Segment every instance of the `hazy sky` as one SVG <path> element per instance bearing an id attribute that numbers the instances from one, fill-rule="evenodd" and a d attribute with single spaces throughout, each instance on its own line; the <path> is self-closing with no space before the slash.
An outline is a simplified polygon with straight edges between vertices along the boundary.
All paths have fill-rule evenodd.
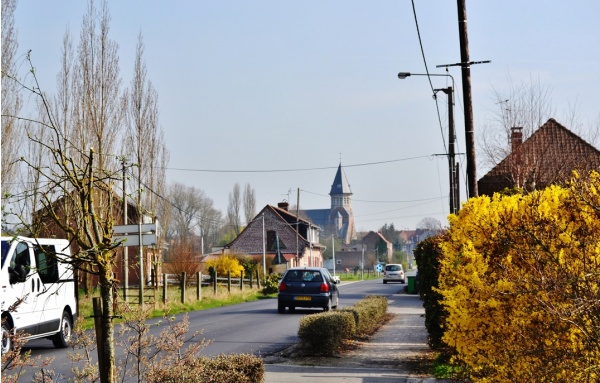
<path id="1" fill-rule="evenodd" d="M 216 208 L 226 212 L 228 195 L 236 182 L 252 185 L 256 192 L 258 209 L 285 200 L 295 205 L 299 187 L 301 209 L 329 208 L 329 192 L 340 159 L 351 185 L 357 230 L 376 230 L 387 222 L 401 229 L 412 229 L 425 217 L 437 218 L 445 226 L 448 212 L 448 165 L 443 153 L 447 134 L 446 95 L 440 94 L 441 128 L 427 77 L 396 78 L 399 71 L 425 73 L 412 6 L 410 0 L 328 1 L 304 0 L 124 1 L 108 1 L 112 18 L 110 36 L 118 43 L 123 84 L 129 86 L 138 33 L 143 33 L 148 74 L 159 95 L 160 122 L 164 130 L 171 157 L 166 178 L 198 187 L 214 200 Z M 470 0 L 467 4 L 470 57 L 472 61 L 491 60 L 490 64 L 474 65 L 471 70 L 476 138 L 483 126 L 490 124 L 499 106 L 494 103 L 494 91 L 505 91 L 509 84 L 534 79 L 550 89 L 557 120 L 575 108 L 579 119 L 586 122 L 598 121 L 600 114 L 600 1 L 594 0 Z M 30 50 L 43 90 L 55 92 L 62 40 L 68 26 L 76 44 L 87 2 L 20 0 L 15 18 L 21 55 Z M 431 73 L 445 73 L 435 66 L 460 62 L 456 1 L 414 0 L 427 64 Z M 465 150 L 460 68 L 452 67 L 449 72 L 457 83 L 455 114 L 459 153 Z M 435 89 L 451 85 L 446 76 L 432 79 Z M 478 164 L 477 179 L 489 170 Z M 464 171 L 460 188 L 466 189 Z"/>

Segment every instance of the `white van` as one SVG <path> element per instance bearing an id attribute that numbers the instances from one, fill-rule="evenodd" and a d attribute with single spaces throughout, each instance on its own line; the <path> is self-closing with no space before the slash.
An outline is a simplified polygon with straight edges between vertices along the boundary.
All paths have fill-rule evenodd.
<path id="1" fill-rule="evenodd" d="M 63 239 L 50 239 L 15 237 L 1 237 L 1 268 L 0 279 L 1 293 L 0 302 L 2 314 L 2 327 L 1 350 L 3 354 L 12 348 L 12 339 L 9 335 L 21 330 L 25 335 L 24 339 L 50 338 L 58 349 L 67 347 L 72 334 L 73 324 L 77 316 L 76 307 L 75 284 L 73 269 L 66 261 L 71 255 L 68 241 Z"/>

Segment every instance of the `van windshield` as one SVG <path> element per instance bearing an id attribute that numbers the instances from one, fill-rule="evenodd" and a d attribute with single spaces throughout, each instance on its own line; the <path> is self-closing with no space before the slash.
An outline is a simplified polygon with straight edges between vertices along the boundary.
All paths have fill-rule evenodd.
<path id="1" fill-rule="evenodd" d="M 1 243 L 1 266 L 3 269 L 5 261 L 7 257 L 8 252 L 10 248 L 10 242 L 7 240 L 2 240 Z"/>

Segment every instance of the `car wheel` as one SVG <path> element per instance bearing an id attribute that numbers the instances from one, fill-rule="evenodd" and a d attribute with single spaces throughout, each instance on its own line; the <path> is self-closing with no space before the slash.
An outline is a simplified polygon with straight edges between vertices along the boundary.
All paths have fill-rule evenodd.
<path id="1" fill-rule="evenodd" d="M 339 294 L 337 294 L 336 297 L 335 305 L 334 303 L 331 307 L 333 310 L 337 309 L 337 308 L 339 304 Z"/>
<path id="2" fill-rule="evenodd" d="M 60 328 L 59 332 L 52 337 L 53 344 L 57 348 L 65 348 L 69 346 L 69 342 L 71 338 L 73 326 L 72 322 L 71 317 L 68 312 L 64 311 L 61 319 Z"/>
<path id="3" fill-rule="evenodd" d="M 11 330 L 12 326 L 8 318 L 2 318 L 1 347 L 1 354 L 5 354 L 11 350 L 13 346 L 11 334 Z"/>
<path id="4" fill-rule="evenodd" d="M 385 280 L 383 280 L 383 284 L 387 284 L 387 281 Z"/>
<path id="5" fill-rule="evenodd" d="M 279 303 L 278 304 L 278 312 L 281 313 L 285 313 L 285 306 L 283 304 Z"/>
<path id="6" fill-rule="evenodd" d="M 323 310 L 326 312 L 331 310 L 332 306 L 332 301 L 331 303 L 332 298 L 331 297 L 328 301 L 328 302 L 327 306 L 323 307 Z"/>

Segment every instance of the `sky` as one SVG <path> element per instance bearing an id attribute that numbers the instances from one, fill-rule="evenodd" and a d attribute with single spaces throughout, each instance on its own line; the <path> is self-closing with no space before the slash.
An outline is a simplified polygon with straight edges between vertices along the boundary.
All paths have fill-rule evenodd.
<path id="1" fill-rule="evenodd" d="M 323 0 L 109 1 L 111 38 L 118 43 L 123 85 L 130 83 L 138 34 L 143 35 L 148 76 L 158 93 L 160 120 L 170 153 L 166 179 L 202 189 L 225 215 L 233 184 L 250 184 L 256 192 L 257 209 L 286 200 L 294 206 L 298 201 L 302 209 L 329 208 L 329 192 L 338 166 L 341 162 L 352 189 L 356 228 L 360 231 L 377 230 L 386 223 L 405 230 L 415 229 L 423 218 L 435 218 L 446 227 L 449 208 L 447 145 L 447 96 L 439 94 L 440 119 L 427 77 L 417 75 L 399 81 L 397 72 L 448 74 L 454 77 L 456 102 L 454 109 L 458 153 L 466 152 L 460 67 L 439 68 L 435 66 L 461 62 L 456 1 L 408 0 Z M 599 96 L 600 86 L 600 2 L 596 0 L 500 0 L 466 1 L 470 60 L 491 62 L 470 67 L 476 143 L 484 127 L 492 124 L 499 107 L 493 94 L 507 92 L 511 83 L 538 81 L 550 90 L 557 121 L 575 109 L 579 120 L 587 122 L 600 120 Z M 88 2 L 19 0 L 15 16 L 20 56 L 30 51 L 42 89 L 51 95 L 55 91 L 63 36 L 68 29 L 76 43 Z M 466 198 L 465 155 L 458 155 L 462 170 L 460 189 L 463 203 Z M 434 89 L 453 85 L 449 76 L 431 77 Z M 488 171 L 477 159 L 477 180 Z"/>

